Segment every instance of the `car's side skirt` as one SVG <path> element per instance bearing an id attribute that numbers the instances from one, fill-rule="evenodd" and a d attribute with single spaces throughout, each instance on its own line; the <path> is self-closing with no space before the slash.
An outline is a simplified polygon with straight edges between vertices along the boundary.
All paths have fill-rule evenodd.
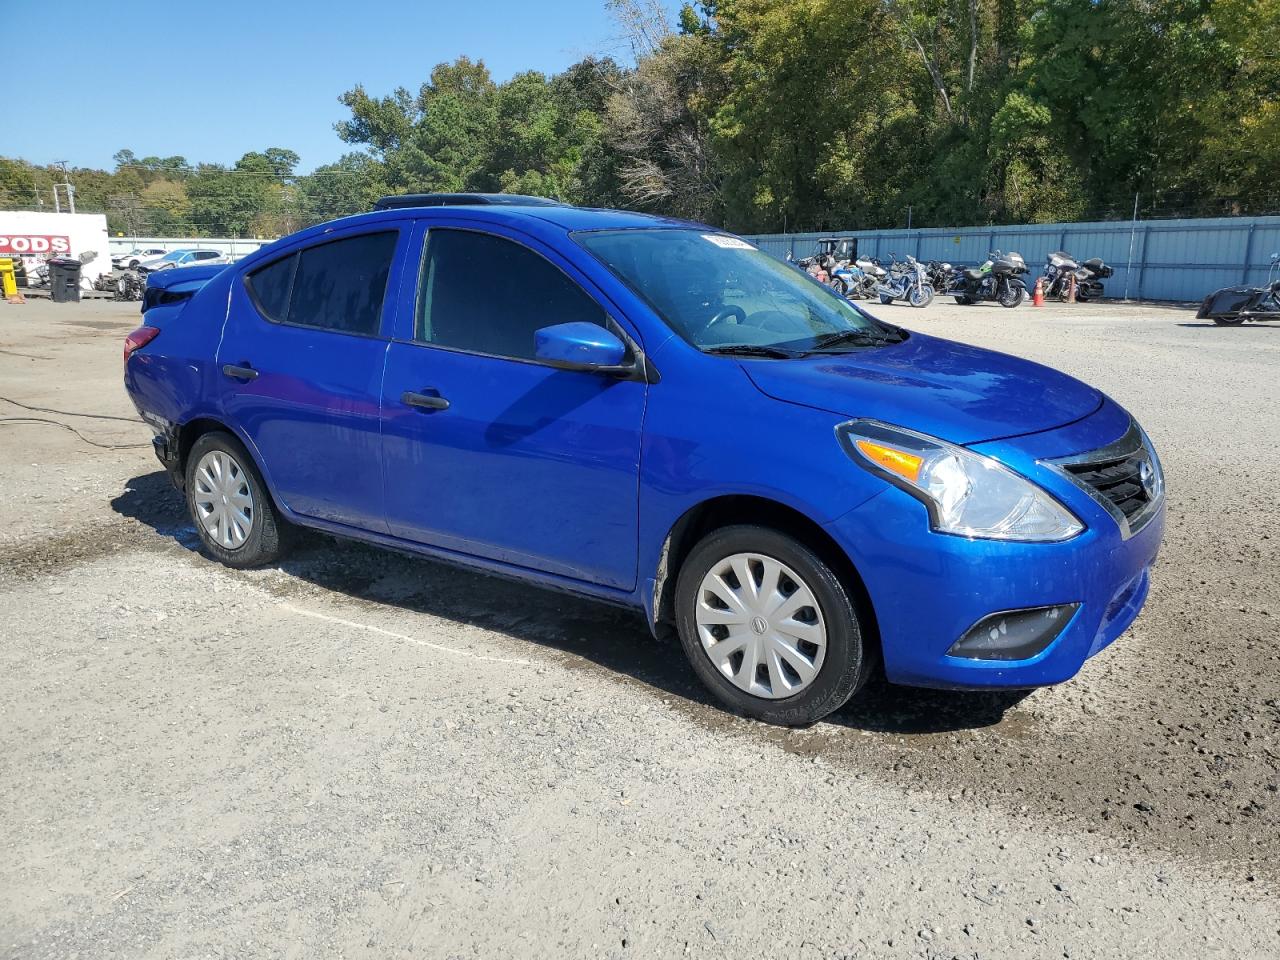
<path id="1" fill-rule="evenodd" d="M 288 519 L 294 524 L 334 535 L 346 539 L 368 543 L 402 553 L 434 559 L 454 566 L 493 575 L 506 579 L 631 609 L 643 610 L 644 605 L 638 591 L 624 591 L 451 550 L 289 512 Z"/>

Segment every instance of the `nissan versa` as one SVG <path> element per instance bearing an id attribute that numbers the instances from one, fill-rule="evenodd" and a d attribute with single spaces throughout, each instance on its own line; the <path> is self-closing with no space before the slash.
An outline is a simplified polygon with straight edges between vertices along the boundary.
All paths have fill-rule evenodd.
<path id="1" fill-rule="evenodd" d="M 433 198 L 392 198 L 371 212 L 302 230 L 230 266 L 172 270 L 149 277 L 142 325 L 125 343 L 125 385 L 155 434 L 155 451 L 184 495 L 207 553 L 236 568 L 273 562 L 296 525 L 403 549 L 642 610 L 655 633 L 673 625 L 696 674 L 727 707 L 773 723 L 808 724 L 843 705 L 880 660 L 891 682 L 948 688 L 1033 687 L 1067 680 L 1130 625 L 1144 602 L 1164 523 L 1162 467 L 1137 421 L 1100 391 L 1044 366 L 884 324 L 746 241 L 700 224 L 509 197 Z"/>

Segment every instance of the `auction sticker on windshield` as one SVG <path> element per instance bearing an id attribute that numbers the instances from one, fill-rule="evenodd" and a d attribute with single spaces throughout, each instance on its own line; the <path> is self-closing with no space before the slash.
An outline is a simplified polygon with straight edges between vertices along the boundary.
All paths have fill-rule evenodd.
<path id="1" fill-rule="evenodd" d="M 732 249 L 743 249 L 752 250 L 756 249 L 753 245 L 739 238 L 725 235 L 702 235 L 703 238 L 720 247 Z"/>

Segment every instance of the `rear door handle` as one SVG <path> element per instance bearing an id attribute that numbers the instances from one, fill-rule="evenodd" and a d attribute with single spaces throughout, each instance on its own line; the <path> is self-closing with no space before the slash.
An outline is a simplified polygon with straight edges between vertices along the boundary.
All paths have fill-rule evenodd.
<path id="1" fill-rule="evenodd" d="M 249 381 L 257 378 L 259 374 L 258 371 L 249 366 L 243 366 L 227 364 L 222 367 L 223 374 L 229 378 L 239 380 Z"/>
<path id="2" fill-rule="evenodd" d="M 449 408 L 450 404 L 448 400 L 441 396 L 407 391 L 401 395 L 402 402 L 408 406 L 428 410 L 444 410 Z"/>

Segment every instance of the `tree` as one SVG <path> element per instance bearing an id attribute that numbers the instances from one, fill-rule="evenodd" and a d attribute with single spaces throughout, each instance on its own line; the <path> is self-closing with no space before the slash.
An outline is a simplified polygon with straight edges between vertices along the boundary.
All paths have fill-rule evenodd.
<path id="1" fill-rule="evenodd" d="M 635 207 L 717 223 L 725 222 L 724 168 L 712 142 L 711 114 L 724 94 L 724 77 L 713 41 L 700 34 L 666 35 L 650 55 L 640 60 L 635 70 L 621 78 L 608 101 L 605 122 L 605 138 L 616 155 L 620 194 Z"/>
<path id="2" fill-rule="evenodd" d="M 298 213 L 303 222 L 314 223 L 367 211 L 379 197 L 389 191 L 382 178 L 383 165 L 365 153 L 346 153 L 336 163 L 319 166 L 311 175 L 298 179 Z"/>
<path id="3" fill-rule="evenodd" d="M 538 72 L 522 72 L 503 84 L 494 84 L 483 62 L 465 58 L 437 65 L 415 96 L 402 87 L 381 98 L 372 97 L 360 86 L 339 98 L 352 111 L 352 118 L 336 125 L 341 139 L 366 148 L 381 168 L 379 180 L 392 189 L 427 192 L 486 191 L 526 192 L 588 204 L 612 193 L 613 167 L 602 145 L 604 104 L 620 71 L 610 59 L 587 58 L 551 79 Z"/>

